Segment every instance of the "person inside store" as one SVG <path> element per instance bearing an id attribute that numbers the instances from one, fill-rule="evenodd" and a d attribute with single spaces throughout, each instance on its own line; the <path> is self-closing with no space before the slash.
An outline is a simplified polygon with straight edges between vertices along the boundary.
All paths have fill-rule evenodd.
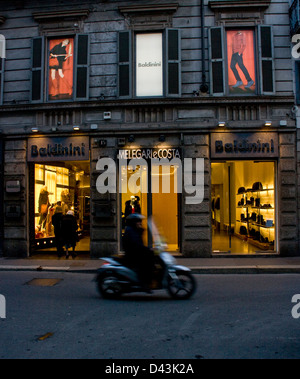
<path id="1" fill-rule="evenodd" d="M 132 269 L 137 272 L 140 281 L 145 291 L 146 292 L 151 293 L 151 286 L 154 270 L 154 266 L 155 258 L 153 250 L 144 245 L 142 237 L 144 230 L 142 224 L 143 216 L 135 213 L 128 216 L 126 220 L 127 224 L 123 240 L 123 247 L 125 252 L 125 256 L 124 258 L 126 266 Z"/>
<path id="2" fill-rule="evenodd" d="M 72 210 L 71 210 L 67 212 L 67 214 L 62 217 L 61 227 L 62 239 L 62 243 L 66 250 L 66 259 L 68 259 L 70 254 L 69 255 L 69 249 L 73 248 L 72 249 L 71 254 L 74 259 L 76 256 L 75 252 L 76 244 L 78 241 L 78 235 L 77 233 L 78 227 L 76 219 Z"/>
<path id="3" fill-rule="evenodd" d="M 57 252 L 59 258 L 62 257 L 64 251 L 63 247 L 62 230 L 62 226 L 63 210 L 61 206 L 61 202 L 58 202 L 56 207 L 55 209 L 55 213 L 52 217 L 52 224 L 54 227 L 54 231 L 56 244 Z"/>
<path id="4" fill-rule="evenodd" d="M 39 224 L 39 229 L 41 230 L 42 228 L 45 229 L 47 218 L 48 213 L 48 209 L 50 205 L 49 197 L 49 193 L 46 185 L 42 187 L 39 197 L 39 206 L 38 210 L 40 215 Z"/>
<path id="5" fill-rule="evenodd" d="M 141 214 L 141 213 L 140 197 L 139 196 L 135 196 L 134 207 L 134 213 Z"/>

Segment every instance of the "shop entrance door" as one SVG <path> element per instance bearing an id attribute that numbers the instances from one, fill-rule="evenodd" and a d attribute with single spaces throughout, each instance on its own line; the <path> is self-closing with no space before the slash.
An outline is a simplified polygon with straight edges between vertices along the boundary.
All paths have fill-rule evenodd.
<path id="1" fill-rule="evenodd" d="M 90 163 L 87 161 L 81 161 L 77 162 L 70 161 L 66 162 L 58 162 L 46 164 L 33 164 L 31 167 L 31 194 L 35 196 L 30 196 L 31 208 L 31 217 L 33 222 L 31 222 L 31 254 L 57 254 L 54 226 L 52 222 L 52 218 L 57 211 L 65 216 L 68 211 L 73 211 L 78 225 L 76 251 L 78 253 L 89 253 L 90 249 Z"/>
<path id="2" fill-rule="evenodd" d="M 174 254 L 178 253 L 180 249 L 179 226 L 180 195 L 175 190 L 175 177 L 176 167 L 171 166 L 170 173 L 167 177 L 170 184 L 169 188 L 163 187 L 164 174 L 161 167 L 159 172 L 155 174 L 148 172 L 145 168 L 138 166 L 134 169 L 128 165 L 127 170 L 127 179 L 122 180 L 122 191 L 121 195 L 122 213 L 122 235 L 124 235 L 126 224 L 126 217 L 132 213 L 141 213 L 145 218 L 143 225 L 145 230 L 144 237 L 144 243 L 150 247 L 154 246 L 151 233 L 148 229 L 148 220 L 152 219 L 161 236 L 167 245 L 167 251 Z M 159 185 L 158 191 L 153 194 L 152 187 L 152 183 L 155 179 Z M 148 184 L 148 191 L 145 190 Z"/>
<path id="3" fill-rule="evenodd" d="M 276 195 L 275 162 L 237 161 L 228 161 L 226 162 L 214 162 L 211 167 L 212 189 L 211 193 L 213 242 L 213 253 L 246 254 L 271 253 L 276 251 Z"/>

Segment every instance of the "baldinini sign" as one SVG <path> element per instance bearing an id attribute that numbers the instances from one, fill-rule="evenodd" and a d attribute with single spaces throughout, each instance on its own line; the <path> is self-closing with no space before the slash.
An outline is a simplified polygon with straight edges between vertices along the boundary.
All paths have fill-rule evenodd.
<path id="1" fill-rule="evenodd" d="M 211 158 L 261 158 L 276 158 L 279 156 L 278 141 L 278 135 L 275 133 L 225 133 L 213 133 L 211 137 Z"/>
<path id="2" fill-rule="evenodd" d="M 28 141 L 28 162 L 41 162 L 64 161 L 72 161 L 89 160 L 89 137 L 70 137 L 68 138 L 30 138 Z"/>

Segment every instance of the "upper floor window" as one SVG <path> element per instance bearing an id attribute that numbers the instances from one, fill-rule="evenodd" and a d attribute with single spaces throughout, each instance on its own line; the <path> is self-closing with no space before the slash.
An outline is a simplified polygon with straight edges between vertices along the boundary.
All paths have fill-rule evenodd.
<path id="1" fill-rule="evenodd" d="M 84 34 L 78 34 L 75 36 L 66 36 L 54 38 L 38 37 L 33 39 L 32 48 L 32 68 L 31 91 L 31 99 L 33 102 L 54 101 L 61 101 L 84 100 L 88 100 L 89 74 L 89 36 Z"/>
<path id="2" fill-rule="evenodd" d="M 128 31 L 119 33 L 119 75 L 118 79 L 119 97 L 127 98 L 134 97 L 147 97 L 180 96 L 181 92 L 181 62 L 180 39 L 180 32 L 176 29 L 168 29 L 163 32 L 136 32 Z"/>
<path id="3" fill-rule="evenodd" d="M 256 28 L 242 28 L 240 29 L 217 27 L 210 29 L 210 56 L 211 92 L 216 95 L 247 95 L 274 94 L 275 90 L 274 77 L 273 46 L 272 29 L 268 26 L 259 26 Z"/>

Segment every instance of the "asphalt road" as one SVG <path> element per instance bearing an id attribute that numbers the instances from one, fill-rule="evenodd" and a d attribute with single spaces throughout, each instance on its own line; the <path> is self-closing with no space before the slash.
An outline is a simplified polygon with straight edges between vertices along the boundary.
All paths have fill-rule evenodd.
<path id="1" fill-rule="evenodd" d="M 215 275 L 196 276 L 198 287 L 196 295 L 189 301 L 173 301 L 164 290 L 150 295 L 136 294 L 126 295 L 120 300 L 104 300 L 99 297 L 92 275 L 86 274 L 23 272 L 0 272 L 0 294 L 4 295 L 6 300 L 6 319 L 0 319 L 0 359 L 13 358 L 37 359 L 44 358 L 62 358 L 163 359 L 268 358 L 300 358 L 300 319 L 292 318 L 292 297 L 300 292 L 300 275 Z M 58 283 L 51 287 L 38 286 L 26 283 L 36 278 L 45 279 L 61 279 Z"/>

